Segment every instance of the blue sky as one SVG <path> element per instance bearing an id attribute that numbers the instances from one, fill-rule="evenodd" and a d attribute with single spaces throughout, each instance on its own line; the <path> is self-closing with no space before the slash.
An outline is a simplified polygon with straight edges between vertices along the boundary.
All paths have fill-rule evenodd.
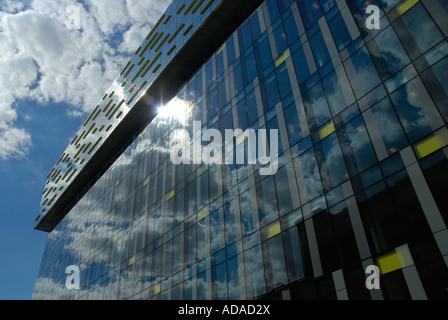
<path id="1" fill-rule="evenodd" d="M 171 1 L 167 0 L 86 0 L 82 1 L 68 0 L 0 0 L 0 217 L 0 300 L 16 299 L 21 300 L 31 299 L 47 237 L 46 233 L 34 230 L 34 221 L 38 214 L 46 177 L 80 127 L 118 75 L 133 53 Z M 79 28 L 69 29 L 66 22 L 70 17 L 66 8 L 74 4 L 79 10 Z"/>

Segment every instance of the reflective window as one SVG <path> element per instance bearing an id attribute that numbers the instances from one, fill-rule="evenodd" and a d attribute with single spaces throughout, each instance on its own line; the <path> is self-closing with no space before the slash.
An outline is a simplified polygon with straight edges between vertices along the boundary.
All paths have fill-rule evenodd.
<path id="1" fill-rule="evenodd" d="M 319 1 L 315 0 L 302 0 L 298 1 L 299 10 L 302 16 L 302 18 L 306 28 L 310 27 L 322 16 L 322 12 L 320 6 Z"/>
<path id="2" fill-rule="evenodd" d="M 317 161 L 318 161 L 322 179 L 323 187 L 324 185 L 325 190 L 330 190 L 330 189 L 348 179 L 348 175 L 344 160 L 342 154 L 341 148 L 335 133 L 334 133 L 323 140 L 315 146 L 316 154 Z"/>
<path id="3" fill-rule="evenodd" d="M 339 51 L 340 51 L 345 48 L 348 44 L 352 42 L 352 39 L 344 20 L 341 14 L 339 12 L 335 17 L 331 19 L 328 23 L 336 45 Z"/>
<path id="4" fill-rule="evenodd" d="M 388 98 L 385 98 L 377 104 L 370 109 L 374 117 L 375 121 L 378 131 L 381 136 L 386 148 L 390 153 L 394 153 L 401 149 L 407 145 L 407 141 L 400 123 Z"/>
<path id="5" fill-rule="evenodd" d="M 323 124 L 329 120 L 331 116 L 326 98 L 324 94 L 322 94 L 324 91 L 321 83 L 318 83 L 305 93 L 304 93 L 302 97 L 310 128 L 312 131 L 316 129 Z"/>
<path id="6" fill-rule="evenodd" d="M 351 58 L 344 63 L 345 68 L 347 72 L 348 78 L 352 86 L 354 93 L 357 98 L 361 97 L 375 87 L 380 83 L 380 79 L 369 55 L 368 51 L 364 48 L 363 48 L 351 56 Z"/>
<path id="7" fill-rule="evenodd" d="M 308 42 L 307 42 L 291 55 L 293 59 L 297 77 L 299 84 L 303 82 L 313 73 L 317 70 L 314 60 L 312 56 L 311 49 Z"/>
<path id="8" fill-rule="evenodd" d="M 319 29 L 309 40 L 314 54 L 315 60 L 316 63 L 319 68 L 323 66 L 329 61 L 330 61 L 330 55 L 323 36 L 321 31 Z"/>
<path id="9" fill-rule="evenodd" d="M 296 175 L 299 188 L 300 197 L 303 203 L 305 203 L 313 199 L 323 193 L 322 183 L 321 182 L 319 170 L 317 166 L 316 157 L 313 149 L 310 149 L 294 160 L 294 166 L 296 171 Z"/>
<path id="10" fill-rule="evenodd" d="M 372 40 L 367 43 L 367 47 L 371 53 L 380 74 L 384 80 L 388 78 L 410 63 L 408 56 L 402 46 L 392 27 L 388 27 Z"/>
<path id="11" fill-rule="evenodd" d="M 371 166 L 377 162 L 377 160 L 364 124 L 361 117 L 359 116 L 350 122 L 339 130 L 338 129 L 338 134 L 346 161 L 349 173 L 353 176 Z"/>
<path id="12" fill-rule="evenodd" d="M 411 142 L 415 142 L 415 141 L 443 125 L 443 123 L 437 110 L 431 100 L 426 90 L 420 80 L 416 78 L 405 85 L 391 95 L 391 100 L 394 105 L 404 129 Z"/>
<path id="13" fill-rule="evenodd" d="M 448 122 L 448 58 L 446 58 L 441 61 L 422 74 L 422 78 L 427 88 L 435 102 L 439 110 L 443 116 L 446 122 Z"/>
<path id="14" fill-rule="evenodd" d="M 443 39 L 443 36 L 438 29 L 422 5 L 419 3 L 409 10 L 399 19 L 394 24 L 394 26 L 410 56 L 414 58 L 423 53 Z"/>
<path id="15" fill-rule="evenodd" d="M 342 65 L 326 77 L 322 81 L 333 116 L 337 114 L 348 106 L 354 103 L 355 99 L 346 75 Z"/>
<path id="16" fill-rule="evenodd" d="M 291 146 L 295 144 L 301 140 L 304 136 L 304 130 L 307 134 L 308 131 L 300 125 L 304 121 L 298 116 L 298 112 L 296 103 L 292 103 L 291 105 L 287 107 L 284 111 L 284 116 L 287 130 L 289 138 L 289 143 Z"/>

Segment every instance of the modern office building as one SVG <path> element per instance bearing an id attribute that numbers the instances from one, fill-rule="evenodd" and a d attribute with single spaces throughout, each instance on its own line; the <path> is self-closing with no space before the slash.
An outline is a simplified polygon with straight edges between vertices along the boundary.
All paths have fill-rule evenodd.
<path id="1" fill-rule="evenodd" d="M 33 299 L 366 299 L 448 299 L 448 41 L 448 0 L 249 0 L 174 0 L 117 78 L 49 174 L 35 228 L 49 233 Z M 193 137 L 210 129 L 247 131 L 276 130 L 278 141 L 269 136 L 268 145 L 278 142 L 277 168 L 269 175 L 260 174 L 263 162 L 218 161 L 235 158 L 241 144 L 247 161 L 252 147 L 250 135 L 235 136 L 230 149 L 212 151 L 214 162 L 173 164 L 171 154 L 177 131 Z M 80 289 L 68 289 L 66 267 L 79 267 Z M 377 277 L 368 266 L 378 266 Z M 199 131 L 192 130 L 197 122 L 202 123 Z M 379 278 L 380 289 L 371 288 Z M 212 141 L 201 138 L 203 147 Z"/>

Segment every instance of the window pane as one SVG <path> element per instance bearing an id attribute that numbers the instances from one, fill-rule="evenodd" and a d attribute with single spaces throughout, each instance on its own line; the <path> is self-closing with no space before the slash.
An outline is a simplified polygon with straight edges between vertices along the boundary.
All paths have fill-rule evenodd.
<path id="1" fill-rule="evenodd" d="M 448 122 L 448 58 L 446 58 L 441 61 L 433 66 L 430 70 L 425 71 L 422 75 L 422 79 L 426 85 L 437 106 L 439 110 L 443 116 L 446 122 Z"/>
<path id="2" fill-rule="evenodd" d="M 391 100 L 394 105 L 406 133 L 411 141 L 414 142 L 429 133 L 443 125 L 443 121 L 420 80 L 416 78 L 405 85 L 391 95 Z"/>
<path id="3" fill-rule="evenodd" d="M 414 58 L 432 47 L 441 40 L 443 39 L 443 37 L 422 5 L 418 3 L 408 11 L 398 20 L 394 24 L 399 35 L 404 45 L 412 58 Z"/>
<path id="4" fill-rule="evenodd" d="M 321 142 L 315 146 L 316 152 L 316 157 L 319 164 L 322 180 L 325 190 L 330 190 L 330 189 L 348 179 L 348 175 L 342 153 L 336 134 L 333 133 Z"/>
<path id="5" fill-rule="evenodd" d="M 348 44 L 352 42 L 352 39 L 344 20 L 341 14 L 339 12 L 335 17 L 328 22 L 329 27 L 333 36 L 335 43 L 339 51 L 340 51 L 345 48 Z"/>
<path id="6" fill-rule="evenodd" d="M 299 188 L 300 196 L 303 203 L 305 203 L 313 199 L 323 193 L 322 185 L 319 170 L 317 166 L 316 157 L 313 149 L 310 149 L 294 160 L 294 164 L 296 172 L 296 176 Z"/>
<path id="7" fill-rule="evenodd" d="M 265 78 L 260 84 L 260 89 L 263 101 L 264 109 L 265 112 L 267 112 L 272 108 L 273 108 L 278 101 L 279 101 L 280 97 L 277 84 L 276 77 L 274 72 L 273 72 Z"/>
<path id="8" fill-rule="evenodd" d="M 402 128 L 400 124 L 392 106 L 389 99 L 385 98 L 371 108 L 371 111 L 375 120 L 375 123 L 381 136 L 386 148 L 390 154 L 394 153 L 401 149 L 407 145 L 407 141 Z"/>
<path id="9" fill-rule="evenodd" d="M 322 125 L 329 120 L 331 116 L 330 113 L 327 101 L 323 92 L 322 84 L 320 82 L 302 95 L 303 101 L 311 131 L 313 131 Z"/>
<path id="10" fill-rule="evenodd" d="M 291 105 L 287 107 L 284 111 L 284 116 L 288 134 L 290 146 L 292 146 L 300 141 L 304 136 L 304 130 L 306 134 L 310 131 L 306 128 L 302 128 L 301 123 L 299 119 L 296 103 L 292 103 Z"/>
<path id="11" fill-rule="evenodd" d="M 378 161 L 377 160 L 364 124 L 361 117 L 357 117 L 338 131 L 339 138 L 340 138 L 342 147 L 349 171 L 352 176 L 366 169 Z"/>
<path id="12" fill-rule="evenodd" d="M 281 216 L 293 210 L 294 209 L 290 185 L 289 183 L 289 179 L 294 179 L 293 183 L 295 184 L 295 177 L 288 177 L 287 165 L 285 165 L 277 171 L 278 172 L 274 175 L 279 209 L 279 212 Z"/>
<path id="13" fill-rule="evenodd" d="M 270 47 L 268 38 L 266 37 L 261 43 L 254 51 L 257 64 L 257 69 L 259 74 L 260 73 L 268 66 L 272 63 L 272 59 Z"/>
<path id="14" fill-rule="evenodd" d="M 275 191 L 274 182 L 272 176 L 268 176 L 256 185 L 257 198 L 258 202 L 258 214 L 260 226 L 264 226 L 272 222 L 278 218 L 277 200 Z"/>
<path id="15" fill-rule="evenodd" d="M 314 60 L 310 61 L 312 58 L 311 48 L 309 46 L 309 42 L 307 42 L 293 53 L 292 56 L 296 72 L 296 74 L 299 84 L 303 83 L 313 73 L 317 70 L 315 64 Z M 309 49 L 308 50 L 310 56 L 311 55 L 310 59 L 307 59 L 305 50 Z"/>
<path id="16" fill-rule="evenodd" d="M 263 243 L 263 254 L 265 263 L 266 279 L 266 290 L 268 291 L 274 289 L 277 285 L 282 284 L 288 283 L 284 253 L 282 239 L 281 235 L 278 235 Z"/>
<path id="17" fill-rule="evenodd" d="M 248 190 L 241 194 L 239 198 L 240 202 L 240 211 L 241 219 L 243 230 L 243 236 L 249 234 L 258 229 L 259 225 L 258 224 L 258 212 L 257 206 L 255 201 L 252 201 L 253 198 L 251 193 L 254 193 L 254 191 Z M 264 211 L 264 206 L 260 210 Z"/>
<path id="18" fill-rule="evenodd" d="M 253 81 L 253 80 L 257 75 L 256 63 L 254 53 L 250 52 L 248 55 L 242 58 L 243 76 L 244 81 L 245 85 L 247 85 Z"/>
<path id="19" fill-rule="evenodd" d="M 273 32 L 274 37 L 277 51 L 278 55 L 282 53 L 287 49 L 288 45 L 285 32 L 281 23 Z"/>
<path id="20" fill-rule="evenodd" d="M 298 1 L 299 10 L 302 16 L 302 18 L 306 28 L 308 28 L 312 26 L 322 15 L 322 13 L 319 2 L 316 0 L 300 0 L 302 1 Z"/>
<path id="21" fill-rule="evenodd" d="M 245 252 L 244 257 L 245 263 L 246 287 L 247 285 L 248 298 L 254 297 L 262 293 L 266 292 L 266 287 L 264 269 L 262 252 L 261 247 L 262 246 L 258 245 Z"/>
<path id="22" fill-rule="evenodd" d="M 341 66 L 331 73 L 322 81 L 333 116 L 337 114 L 347 107 L 355 102 L 355 99 L 343 67 Z"/>
<path id="23" fill-rule="evenodd" d="M 280 65 L 280 66 L 276 68 L 275 73 L 276 71 L 278 85 L 280 93 L 280 97 L 283 98 L 288 94 L 291 92 L 292 88 L 290 80 L 289 75 L 288 67 L 286 62 L 285 62 Z"/>
<path id="24" fill-rule="evenodd" d="M 410 63 L 409 57 L 403 48 L 392 27 L 388 27 L 371 41 L 368 42 L 367 45 L 372 57 L 375 61 L 376 65 L 383 80 L 385 80 L 397 72 L 405 66 Z"/>
<path id="25" fill-rule="evenodd" d="M 350 57 L 344 64 L 348 77 L 354 91 L 355 95 L 358 99 L 360 98 L 374 88 L 380 83 L 380 79 L 374 66 L 367 50 L 363 48 Z"/>
<path id="26" fill-rule="evenodd" d="M 285 254 L 288 276 L 290 282 L 294 280 L 299 279 L 305 276 L 305 265 L 304 252 L 306 243 L 299 237 L 298 228 L 294 227 L 283 233 L 283 240 L 284 244 Z"/>
<path id="27" fill-rule="evenodd" d="M 318 67 L 319 68 L 325 65 L 330 59 L 330 55 L 322 34 L 320 29 L 311 37 L 310 41 L 311 47 L 312 48 L 316 63 Z"/>

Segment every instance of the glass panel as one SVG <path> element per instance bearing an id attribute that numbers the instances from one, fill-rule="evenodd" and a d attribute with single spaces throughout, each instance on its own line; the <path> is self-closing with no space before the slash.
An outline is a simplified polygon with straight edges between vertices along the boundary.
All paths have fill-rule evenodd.
<path id="1" fill-rule="evenodd" d="M 315 146 L 316 152 L 316 157 L 319 164 L 322 180 L 325 190 L 330 190 L 330 189 L 348 179 L 348 175 L 347 171 L 342 154 L 342 152 L 335 132 L 321 142 Z"/>
<path id="2" fill-rule="evenodd" d="M 325 89 L 325 93 L 327 96 L 328 101 L 333 115 L 336 115 L 348 106 L 354 103 L 355 99 L 343 67 L 342 66 L 337 68 L 334 72 L 330 73 L 326 78 L 321 81 Z"/>
<path id="3" fill-rule="evenodd" d="M 443 125 L 441 118 L 431 99 L 422 84 L 420 80 L 416 78 L 405 85 L 392 94 L 391 93 L 391 98 L 406 133 L 411 142 L 414 142 L 429 133 Z"/>
<path id="4" fill-rule="evenodd" d="M 330 55 L 322 34 L 321 30 L 319 29 L 309 40 L 313 51 L 316 63 L 318 67 L 319 68 L 323 66 L 329 61 L 330 61 Z"/>
<path id="5" fill-rule="evenodd" d="M 274 176 L 278 202 L 279 212 L 281 216 L 293 210 L 294 208 L 292 196 L 299 196 L 292 194 L 289 179 L 293 179 L 293 183 L 295 184 L 295 177 L 289 177 L 288 175 L 287 164 L 278 170 Z"/>
<path id="6" fill-rule="evenodd" d="M 236 256 L 226 261 L 228 262 L 227 263 L 227 280 L 228 292 L 228 296 L 230 300 L 238 300 L 242 298 L 240 294 L 241 288 L 245 284 L 240 283 L 239 278 L 239 271 L 241 268 L 238 261 L 238 257 Z"/>
<path id="7" fill-rule="evenodd" d="M 394 153 L 401 149 L 407 145 L 407 141 L 402 128 L 400 124 L 392 106 L 389 99 L 386 98 L 381 101 L 372 107 L 371 110 L 375 120 L 375 124 L 377 125 L 378 129 L 386 148 L 390 154 Z"/>
<path id="8" fill-rule="evenodd" d="M 258 245 L 245 252 L 244 256 L 245 266 L 245 273 L 246 285 L 248 294 L 248 298 L 255 297 L 260 294 L 266 292 L 265 273 L 264 274 L 263 258 L 262 254 L 261 245 Z"/>
<path id="9" fill-rule="evenodd" d="M 406 47 L 412 59 L 428 50 L 441 40 L 443 39 L 443 36 L 438 29 L 431 18 L 423 7 L 421 3 L 418 3 L 408 11 L 398 20 L 394 24 L 403 44 Z"/>
<path id="10" fill-rule="evenodd" d="M 263 243 L 263 254 L 265 263 L 266 281 L 266 289 L 267 291 L 271 290 L 280 285 L 288 283 L 284 253 L 282 239 L 281 234 L 274 237 Z"/>
<path id="11" fill-rule="evenodd" d="M 285 62 L 280 65 L 280 66 L 276 68 L 275 73 L 276 71 L 278 85 L 280 93 L 280 97 L 283 98 L 288 94 L 291 92 L 292 88 L 289 75 L 288 67 L 286 62 Z"/>
<path id="12" fill-rule="evenodd" d="M 422 75 L 422 79 L 435 102 L 439 110 L 443 116 L 446 122 L 448 122 L 448 58 L 446 58 L 441 61 L 433 66 L 430 70 L 425 71 Z"/>
<path id="13" fill-rule="evenodd" d="M 338 134 L 347 164 L 350 175 L 355 175 L 373 165 L 377 160 L 364 124 L 361 117 L 359 116 L 352 121 L 339 130 L 338 129 Z"/>
<path id="14" fill-rule="evenodd" d="M 264 226 L 270 223 L 278 218 L 277 198 L 276 197 L 274 182 L 272 176 L 268 176 L 259 183 L 256 186 L 258 205 L 258 214 L 260 226 Z"/>
<path id="15" fill-rule="evenodd" d="M 294 160 L 294 166 L 296 171 L 296 175 L 299 188 L 300 197 L 303 203 L 305 203 L 313 199 L 323 193 L 323 190 L 319 170 L 317 166 L 316 157 L 313 149 L 311 148 L 300 156 Z"/>
<path id="16" fill-rule="evenodd" d="M 322 125 L 329 120 L 331 116 L 328 105 L 325 95 L 322 94 L 323 90 L 321 83 L 319 83 L 303 94 L 302 98 L 310 127 L 311 131 L 313 131 Z"/>
<path id="17" fill-rule="evenodd" d="M 308 42 L 307 42 L 293 53 L 292 56 L 296 72 L 296 74 L 299 84 L 303 83 L 307 79 L 308 79 L 310 75 L 316 71 L 316 67 L 314 61 L 310 61 L 307 58 L 305 49 L 310 53 L 308 54 L 312 56 L 311 49 Z"/>
<path id="18" fill-rule="evenodd" d="M 301 124 L 300 126 L 301 121 L 299 121 L 298 111 L 297 110 L 296 103 L 293 103 L 284 110 L 284 116 L 287 130 L 289 138 L 289 142 L 290 146 L 292 146 L 299 142 L 303 137 L 303 130 L 306 130 L 306 128 L 302 128 Z"/>
<path id="19" fill-rule="evenodd" d="M 272 108 L 275 106 L 275 105 L 280 99 L 275 73 L 272 73 L 264 79 L 260 84 L 260 88 L 262 99 L 263 99 L 264 111 L 267 112 Z"/>
<path id="20" fill-rule="evenodd" d="M 388 27 L 371 41 L 367 42 L 367 46 L 375 62 L 379 72 L 384 80 L 385 80 L 397 72 L 405 66 L 410 63 L 409 57 L 403 48 L 392 27 Z"/>
<path id="21" fill-rule="evenodd" d="M 285 51 L 287 49 L 288 45 L 286 37 L 286 34 L 283 28 L 282 24 L 280 24 L 273 32 L 274 37 L 277 51 L 278 55 L 279 55 Z"/>
<path id="22" fill-rule="evenodd" d="M 240 209 L 241 219 L 243 230 L 243 235 L 247 235 L 258 229 L 258 215 L 256 206 L 253 205 L 250 189 L 241 194 L 239 198 L 240 200 Z M 265 209 L 264 208 L 259 210 Z"/>
<path id="23" fill-rule="evenodd" d="M 335 17 L 328 22 L 329 27 L 333 36 L 335 43 L 339 51 L 343 50 L 348 44 L 352 42 L 352 39 L 344 20 L 341 14 L 339 12 Z"/>
<path id="24" fill-rule="evenodd" d="M 374 88 L 381 82 L 374 65 L 371 59 L 367 50 L 363 48 L 351 56 L 344 64 L 345 68 L 347 72 L 348 78 L 351 84 L 356 97 L 359 99 L 360 98 Z"/>
<path id="25" fill-rule="evenodd" d="M 316 0 L 302 0 L 298 1 L 299 10 L 302 16 L 302 18 L 306 28 L 308 28 L 312 26 L 323 14 L 321 10 L 319 2 Z"/>
<path id="26" fill-rule="evenodd" d="M 267 67 L 272 63 L 272 57 L 268 38 L 267 37 L 260 43 L 261 44 L 254 49 L 257 66 L 258 73 L 260 73 Z"/>

